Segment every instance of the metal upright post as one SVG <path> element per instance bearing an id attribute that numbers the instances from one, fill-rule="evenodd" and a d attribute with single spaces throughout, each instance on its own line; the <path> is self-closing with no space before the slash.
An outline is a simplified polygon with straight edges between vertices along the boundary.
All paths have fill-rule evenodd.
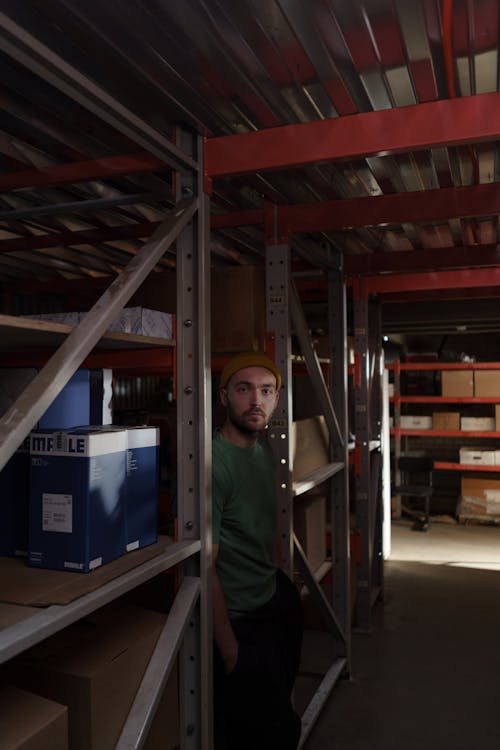
<path id="1" fill-rule="evenodd" d="M 184 575 L 200 577 L 201 593 L 199 605 L 195 610 L 180 652 L 181 698 L 181 748 L 211 750 L 213 743 L 212 674 L 211 537 L 211 382 L 210 359 L 210 317 L 206 314 L 210 307 L 209 206 L 208 198 L 203 194 L 203 169 L 196 176 L 189 171 L 177 174 L 176 191 L 178 201 L 189 195 L 198 195 L 199 209 L 193 221 L 183 232 L 177 243 L 177 371 L 178 375 L 177 402 L 178 482 L 178 532 L 180 540 L 199 538 L 201 542 L 200 557 L 188 560 L 184 565 Z M 179 136 L 180 145 L 198 160 L 202 159 L 202 138 L 182 131 Z"/>
<path id="2" fill-rule="evenodd" d="M 282 387 L 279 403 L 270 427 L 270 436 L 276 461 L 278 496 L 278 516 L 281 563 L 284 570 L 291 576 L 293 575 L 293 528 L 291 435 L 292 413 L 292 393 L 291 334 L 289 308 L 290 248 L 288 244 L 269 245 L 266 250 L 266 294 L 267 330 L 274 332 L 274 357 L 282 376 Z"/>
<path id="3" fill-rule="evenodd" d="M 370 371 L 370 412 L 368 416 L 370 423 L 370 446 L 371 480 L 372 489 L 371 494 L 373 529 L 373 544 L 372 577 L 373 589 L 371 602 L 373 606 L 376 600 L 383 597 L 384 574 L 383 567 L 383 516 L 384 510 L 382 494 L 382 457 L 381 452 L 382 442 L 381 438 L 382 422 L 382 379 L 383 371 L 381 309 L 380 304 L 375 300 L 369 300 L 369 316 L 370 326 L 369 337 L 371 362 Z"/>
<path id="4" fill-rule="evenodd" d="M 282 568 L 292 576 L 295 565 L 329 626 L 336 645 L 335 657 L 327 669 L 319 686 L 302 716 L 302 732 L 298 748 L 303 747 L 332 689 L 340 676 L 349 672 L 350 644 L 349 630 L 350 622 L 348 598 L 349 582 L 347 471 L 347 410 L 345 398 L 346 373 L 345 356 L 339 366 L 337 384 L 344 383 L 343 398 L 337 398 L 341 413 L 340 420 L 333 407 L 331 392 L 325 384 L 317 356 L 312 346 L 304 314 L 290 274 L 290 247 L 284 243 L 267 246 L 266 263 L 267 329 L 274 334 L 274 355 L 283 377 L 283 388 L 279 406 L 269 431 L 277 463 L 278 507 Z M 321 481 L 312 479 L 306 485 L 311 488 L 335 475 L 344 475 L 331 492 L 332 514 L 336 528 L 335 549 L 335 583 L 343 589 L 336 601 L 343 610 L 339 617 L 321 588 L 293 531 L 293 501 L 295 494 L 305 490 L 292 481 L 292 453 L 289 439 L 292 423 L 292 405 L 291 322 L 306 362 L 310 378 L 323 409 L 330 433 L 334 454 L 342 459 L 325 466 Z M 345 343 L 345 317 L 340 302 L 334 324 L 335 334 L 342 335 Z M 332 280 L 332 295 L 338 295 L 338 290 Z"/>
<path id="5" fill-rule="evenodd" d="M 344 471 L 334 474 L 330 482 L 331 525 L 333 596 L 334 608 L 342 622 L 345 635 L 345 643 L 346 670 L 350 674 L 351 642 L 351 612 L 349 483 L 347 372 L 347 325 L 346 296 L 342 257 L 338 255 L 338 270 L 329 270 L 328 275 L 328 325 L 330 358 L 329 385 L 332 403 L 338 420 L 343 443 L 339 440 L 332 440 L 332 461 L 344 464 Z"/>
<path id="6" fill-rule="evenodd" d="M 353 287 L 353 296 L 355 355 L 354 390 L 355 402 L 355 487 L 356 528 L 360 535 L 361 559 L 357 561 L 357 574 L 356 627 L 360 630 L 372 630 L 372 606 L 381 594 L 383 580 L 382 532 L 381 475 L 380 434 L 381 385 L 380 372 L 380 314 L 370 306 L 367 287 L 363 280 L 357 280 Z"/>
<path id="7" fill-rule="evenodd" d="M 360 533 L 361 557 L 357 564 L 356 627 L 361 630 L 370 630 L 372 626 L 372 609 L 371 605 L 373 540 L 372 533 L 372 493 L 370 463 L 370 415 L 369 370 L 370 365 L 368 332 L 369 328 L 368 297 L 363 280 L 359 280 L 354 284 L 353 293 L 354 340 L 355 352 L 354 392 L 355 410 L 354 422 L 355 434 L 355 497 L 356 529 Z"/>

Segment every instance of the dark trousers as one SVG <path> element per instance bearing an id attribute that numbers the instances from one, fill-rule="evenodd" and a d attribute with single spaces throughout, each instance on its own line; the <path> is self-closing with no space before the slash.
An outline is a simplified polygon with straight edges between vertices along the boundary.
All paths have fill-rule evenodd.
<path id="1" fill-rule="evenodd" d="M 222 660 L 216 647 L 214 659 L 215 750 L 296 750 L 300 738 L 301 722 L 291 703 L 291 694 L 299 666 L 303 629 L 302 609 L 299 595 L 295 587 L 286 575 L 278 570 L 275 595 L 267 604 L 255 611 L 231 621 L 239 646 L 238 662 L 230 675 L 225 675 Z"/>

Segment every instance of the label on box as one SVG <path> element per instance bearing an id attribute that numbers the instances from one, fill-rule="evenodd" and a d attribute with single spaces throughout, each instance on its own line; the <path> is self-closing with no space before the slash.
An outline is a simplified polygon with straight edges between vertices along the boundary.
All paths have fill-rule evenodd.
<path id="1" fill-rule="evenodd" d="M 72 495 L 66 494 L 43 493 L 42 498 L 42 527 L 43 531 L 67 533 L 71 534 L 73 530 L 72 527 L 72 516 L 73 500 Z"/>

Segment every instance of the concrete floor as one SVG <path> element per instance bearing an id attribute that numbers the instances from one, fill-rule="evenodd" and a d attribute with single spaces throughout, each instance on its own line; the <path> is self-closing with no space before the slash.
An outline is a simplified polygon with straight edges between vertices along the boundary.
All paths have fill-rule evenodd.
<path id="1" fill-rule="evenodd" d="M 338 682 L 309 737 L 305 750 L 498 750 L 500 746 L 500 713 L 498 699 L 500 688 L 500 527 L 432 524 L 426 533 L 412 531 L 408 524 L 393 524 L 391 555 L 385 566 L 385 598 L 374 609 L 374 628 L 370 634 L 352 634 L 352 678 Z"/>

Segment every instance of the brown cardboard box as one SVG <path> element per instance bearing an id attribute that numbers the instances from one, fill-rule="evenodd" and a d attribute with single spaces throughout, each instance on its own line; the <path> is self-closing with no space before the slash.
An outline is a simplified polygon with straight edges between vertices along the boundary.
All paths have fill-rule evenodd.
<path id="1" fill-rule="evenodd" d="M 474 380 L 475 386 L 474 395 L 477 397 L 500 397 L 500 370 L 476 370 L 474 373 Z"/>
<path id="2" fill-rule="evenodd" d="M 441 430 L 445 431 L 460 430 L 460 412 L 434 412 L 432 418 L 432 430 Z"/>
<path id="3" fill-rule="evenodd" d="M 317 570 L 326 558 L 326 498 L 322 496 L 313 496 L 309 497 L 298 497 L 294 504 L 294 531 L 303 549 L 312 570 Z"/>
<path id="4" fill-rule="evenodd" d="M 212 351 L 216 353 L 231 353 L 249 350 L 263 350 L 265 346 L 266 316 L 265 269 L 263 264 L 225 268 L 217 267 L 211 271 L 211 321 Z M 166 273 L 151 274 L 129 301 L 129 306 L 142 306 L 169 313 L 176 313 L 176 273 Z"/>
<path id="5" fill-rule="evenodd" d="M 51 699 L 66 704 L 69 710 L 69 743 L 71 750 L 108 750 L 114 748 L 157 640 L 166 620 L 166 615 L 135 607 L 122 607 L 76 623 L 76 627 L 64 630 L 26 652 L 11 663 L 9 673 L 11 682 Z"/>
<path id="6" fill-rule="evenodd" d="M 460 512 L 465 514 L 476 515 L 500 515 L 500 480 L 487 478 L 479 478 L 463 476 L 461 482 L 461 497 Z"/>
<path id="7" fill-rule="evenodd" d="M 176 662 L 170 675 L 154 717 L 144 746 L 144 750 L 179 750 L 180 746 L 179 694 L 178 673 L 178 664 Z"/>
<path id="8" fill-rule="evenodd" d="M 265 269 L 263 265 L 255 266 L 248 265 L 234 268 L 219 268 L 212 272 L 211 301 L 212 352 L 223 353 L 265 349 L 266 314 L 265 279 Z"/>
<path id="9" fill-rule="evenodd" d="M 329 435 L 325 419 L 322 415 L 295 421 L 292 425 L 291 436 L 291 444 L 293 460 L 292 469 L 292 474 L 295 481 L 302 479 L 313 471 L 329 462 Z"/>
<path id="10" fill-rule="evenodd" d="M 442 396 L 447 397 L 472 397 L 474 394 L 474 374 L 472 370 L 442 370 L 441 374 Z"/>
<path id="11" fill-rule="evenodd" d="M 500 432 L 500 404 L 496 404 L 495 407 L 495 431 Z"/>
<path id="12" fill-rule="evenodd" d="M 63 705 L 10 685 L 0 687 L 0 747 L 4 750 L 68 750 L 68 708 Z"/>

